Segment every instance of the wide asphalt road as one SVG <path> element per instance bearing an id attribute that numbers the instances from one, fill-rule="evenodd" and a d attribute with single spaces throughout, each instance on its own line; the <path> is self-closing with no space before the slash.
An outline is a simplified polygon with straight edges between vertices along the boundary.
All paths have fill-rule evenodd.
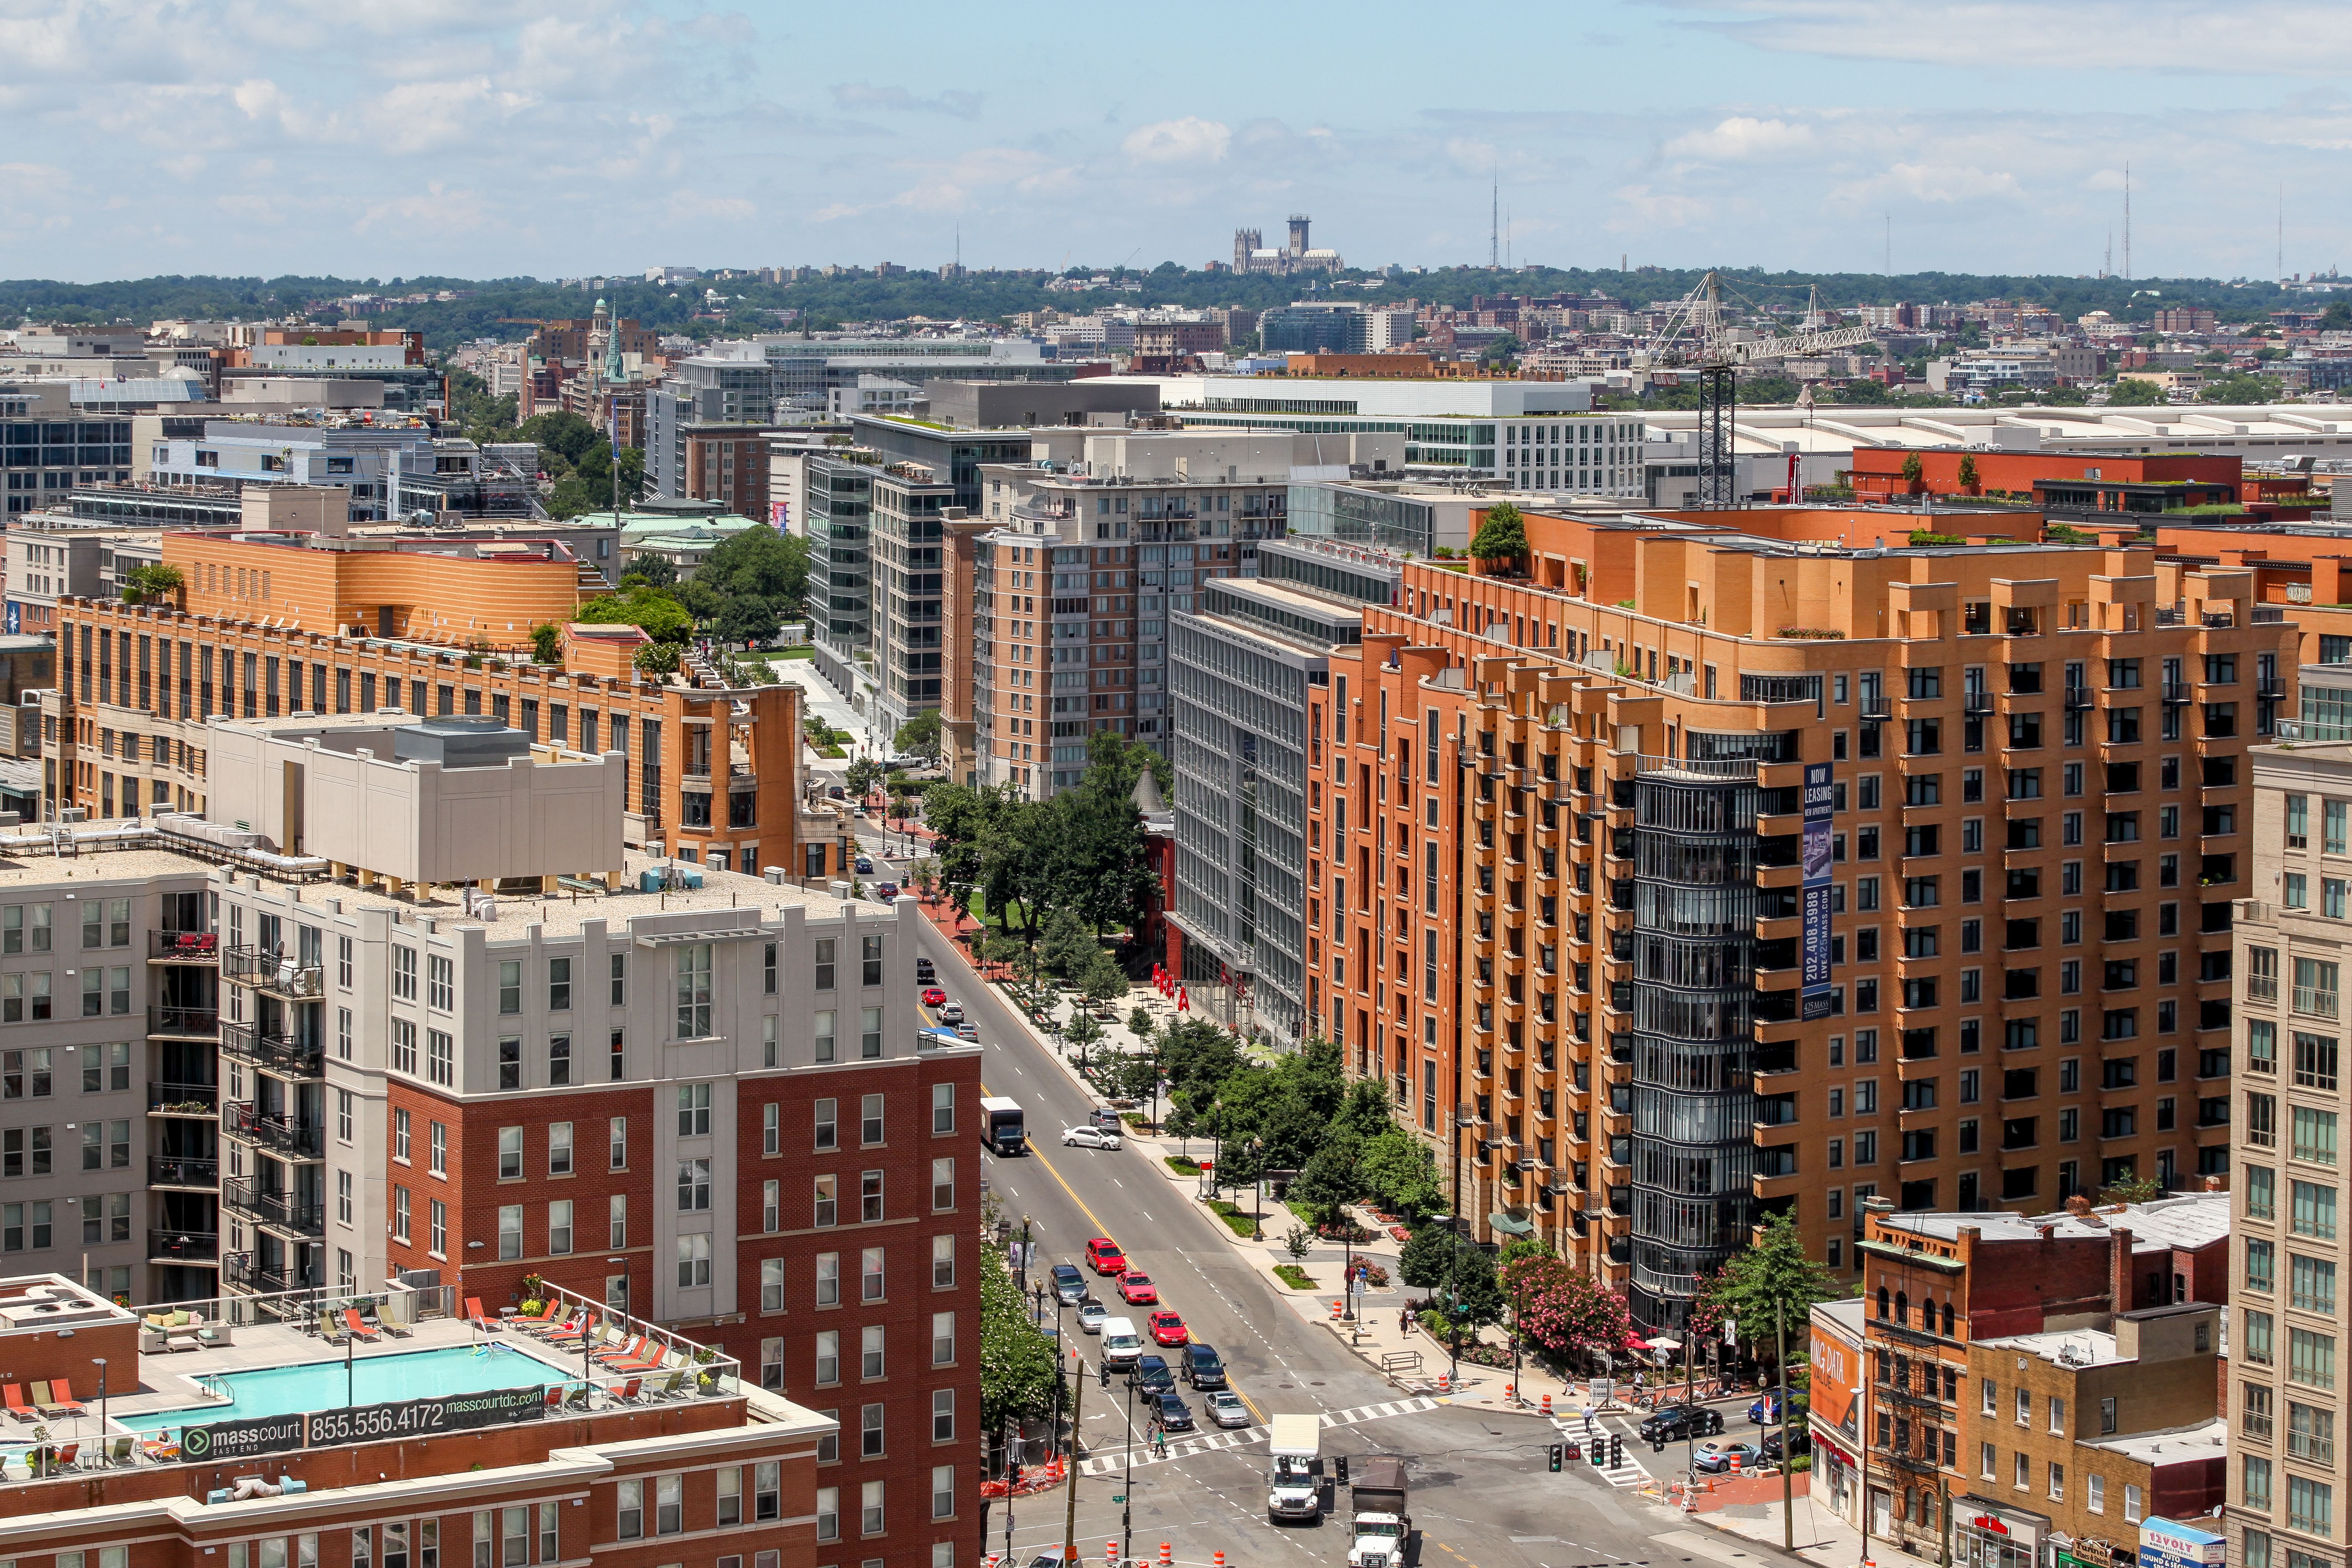
<path id="1" fill-rule="evenodd" d="M 1085 1242 L 1106 1236 L 1156 1282 L 1162 1303 L 1181 1313 L 1194 1339 L 1215 1346 L 1258 1423 L 1225 1447 L 1179 1441 L 1165 1460 L 1128 1441 L 1128 1384 L 1116 1376 L 1106 1392 L 1095 1378 L 1097 1342 L 1049 1303 L 1088 1369 L 1078 1421 L 1085 1455 L 1119 1462 L 1106 1474 L 1081 1476 L 1076 1536 L 1081 1553 L 1099 1560 L 1106 1542 L 1125 1539 L 1133 1556 L 1150 1560 L 1165 1541 L 1180 1566 L 1207 1568 L 1220 1550 L 1230 1568 L 1345 1563 L 1347 1496 L 1328 1490 L 1321 1526 L 1275 1526 L 1265 1517 L 1265 1420 L 1274 1414 L 1328 1413 L 1339 1422 L 1322 1433 L 1325 1457 L 1393 1454 L 1407 1458 L 1420 1568 L 1717 1568 L 1730 1554 L 1700 1555 L 1655 1536 L 1680 1522 L 1572 1463 L 1559 1476 L 1547 1471 L 1546 1448 L 1559 1436 L 1543 1419 L 1462 1405 L 1436 1405 L 1400 1390 L 1320 1327 L 1303 1321 L 1226 1243 L 1222 1221 L 1146 1163 L 1152 1157 L 1130 1144 L 1116 1152 L 1062 1147 L 1060 1131 L 1081 1123 L 1096 1104 L 994 991 L 976 983 L 956 946 L 926 923 L 919 939 L 946 989 L 980 1029 L 985 1090 L 1022 1103 L 1032 1152 L 1012 1159 L 985 1154 L 983 1175 L 1018 1233 L 1025 1217 L 1039 1252 L 1033 1282 L 1060 1260 L 1085 1267 Z M 1066 1495 L 1058 1489 L 992 1510 L 988 1546 L 1022 1564 L 1062 1541 Z M 1113 1281 L 1087 1274 L 1097 1296 L 1119 1312 Z M 1179 1385 L 1198 1417 L 1203 1401 Z M 1150 1308 L 1129 1310 L 1139 1325 Z"/>

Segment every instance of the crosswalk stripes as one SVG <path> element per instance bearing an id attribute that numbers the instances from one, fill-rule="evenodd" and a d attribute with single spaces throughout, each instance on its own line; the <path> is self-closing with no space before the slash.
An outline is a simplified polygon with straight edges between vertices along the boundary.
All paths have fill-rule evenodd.
<path id="1" fill-rule="evenodd" d="M 1584 1462 L 1589 1465 L 1596 1444 L 1606 1444 L 1610 1435 L 1601 1426 L 1556 1416 L 1553 1425 L 1563 1437 L 1582 1445 L 1581 1452 L 1586 1456 Z M 1654 1478 L 1629 1458 L 1614 1466 L 1598 1467 L 1601 1477 L 1613 1488 L 1629 1490 L 1648 1484 Z"/>
<path id="2" fill-rule="evenodd" d="M 1325 1427 L 1351 1425 L 1367 1420 L 1421 1412 L 1435 1408 L 1438 1401 L 1431 1396 L 1424 1395 L 1412 1398 L 1378 1403 L 1339 1412 L 1324 1413 L 1319 1419 Z"/>
<path id="3" fill-rule="evenodd" d="M 1132 1465 L 1139 1467 L 1204 1452 L 1229 1449 L 1266 1440 L 1267 1434 L 1260 1429 L 1244 1432 L 1223 1432 L 1172 1440 L 1162 1454 L 1154 1454 L 1139 1444 L 1134 1451 Z M 1381 1418 L 1413 1414 L 1435 1408 L 1439 1401 L 1426 1395 L 1367 1405 L 1342 1411 L 1322 1413 L 1319 1419 L 1324 1427 L 1345 1426 Z M 1097 1454 L 1081 1462 L 1079 1473 L 1091 1478 L 1127 1468 L 1130 1461 L 1125 1451 Z"/>

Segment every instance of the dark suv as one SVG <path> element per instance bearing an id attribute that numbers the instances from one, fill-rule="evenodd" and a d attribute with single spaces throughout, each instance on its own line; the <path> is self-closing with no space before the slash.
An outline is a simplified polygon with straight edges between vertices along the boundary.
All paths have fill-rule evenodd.
<path id="1" fill-rule="evenodd" d="M 1196 1390 L 1207 1391 L 1223 1389 L 1228 1386 L 1225 1372 L 1216 1350 L 1205 1343 L 1195 1342 L 1186 1346 L 1181 1358 L 1181 1371 L 1184 1381 Z"/>
<path id="2" fill-rule="evenodd" d="M 1694 1405 L 1662 1408 L 1643 1420 L 1638 1429 L 1641 1439 L 1654 1443 L 1720 1434 L 1725 1429 L 1721 1414 L 1703 1406 Z"/>

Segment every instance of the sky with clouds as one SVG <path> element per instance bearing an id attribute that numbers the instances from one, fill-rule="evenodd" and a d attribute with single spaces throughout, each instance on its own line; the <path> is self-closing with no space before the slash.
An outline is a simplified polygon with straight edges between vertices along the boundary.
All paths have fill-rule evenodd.
<path id="1" fill-rule="evenodd" d="M 1276 237 L 1294 210 L 1357 266 L 1485 260 L 1491 182 L 1499 179 L 1514 259 L 1562 266 L 1717 265 L 1855 271 L 1895 270 L 2087 273 L 2122 258 L 2123 182 L 2130 168 L 2134 275 L 2270 276 L 2284 193 L 2286 270 L 2352 267 L 2352 209 L 2340 198 L 2352 159 L 2352 7 L 2336 0 L 1495 0 L 1469 14 L 1397 6 L 980 7 L 908 0 L 891 5 L 465 0 L 0 0 L 0 276 L 95 279 L 163 273 L 565 276 L 687 265 L 943 263 L 980 266 L 1191 265 L 1229 256 L 1236 226 Z"/>

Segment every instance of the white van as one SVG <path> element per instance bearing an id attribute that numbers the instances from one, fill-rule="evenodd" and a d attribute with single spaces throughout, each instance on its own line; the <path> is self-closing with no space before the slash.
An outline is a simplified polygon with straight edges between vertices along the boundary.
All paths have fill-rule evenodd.
<path id="1" fill-rule="evenodd" d="M 1101 1325 L 1102 1357 L 1106 1365 L 1123 1371 L 1131 1369 L 1144 1350 L 1144 1343 L 1132 1320 L 1125 1317 L 1108 1317 Z"/>

